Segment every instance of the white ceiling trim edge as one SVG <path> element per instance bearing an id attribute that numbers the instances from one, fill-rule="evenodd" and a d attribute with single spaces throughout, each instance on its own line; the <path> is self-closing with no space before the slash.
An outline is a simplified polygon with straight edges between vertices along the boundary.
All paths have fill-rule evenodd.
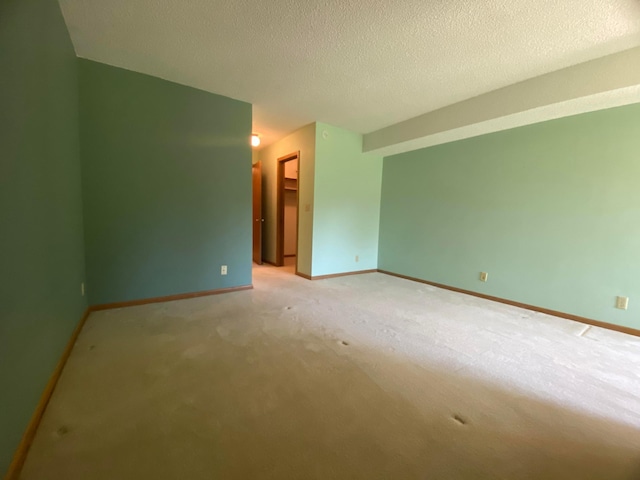
<path id="1" fill-rule="evenodd" d="M 455 141 L 510 129 L 556 119 L 640 102 L 640 85 L 618 90 L 550 105 L 450 130 L 370 151 L 368 153 L 384 156 L 388 156 Z"/>

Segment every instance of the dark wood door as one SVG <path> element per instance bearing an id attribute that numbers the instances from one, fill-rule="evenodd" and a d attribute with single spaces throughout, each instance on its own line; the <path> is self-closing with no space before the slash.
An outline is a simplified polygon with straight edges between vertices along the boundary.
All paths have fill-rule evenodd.
<path id="1" fill-rule="evenodd" d="M 262 264 L 262 228 L 263 220 L 262 215 L 261 188 L 262 184 L 261 179 L 261 162 L 257 162 L 252 168 L 253 200 L 253 261 L 259 264 Z"/>

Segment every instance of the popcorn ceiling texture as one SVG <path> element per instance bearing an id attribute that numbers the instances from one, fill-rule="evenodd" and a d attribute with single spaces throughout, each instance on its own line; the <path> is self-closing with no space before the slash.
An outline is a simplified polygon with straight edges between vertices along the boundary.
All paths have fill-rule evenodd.
<path id="1" fill-rule="evenodd" d="M 162 0 L 59 0 L 78 56 L 152 75 L 254 104 L 254 130 L 262 132 L 265 145 L 298 127 L 318 119 L 363 134 L 433 110 L 523 80 L 640 45 L 640 3 L 635 0 L 440 1 L 408 0 L 376 0 L 367 2 L 351 0 L 274 0 L 267 2 L 243 0 L 199 0 L 186 2 Z"/>

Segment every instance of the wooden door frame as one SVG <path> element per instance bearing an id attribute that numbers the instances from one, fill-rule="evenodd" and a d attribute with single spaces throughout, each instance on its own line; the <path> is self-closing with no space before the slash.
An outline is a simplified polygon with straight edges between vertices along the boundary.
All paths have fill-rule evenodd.
<path id="1" fill-rule="evenodd" d="M 277 158 L 277 211 L 276 234 L 276 266 L 284 266 L 284 211 L 285 163 L 294 160 L 298 160 L 298 169 L 297 182 L 298 188 L 296 198 L 297 203 L 296 220 L 296 274 L 298 271 L 299 235 L 300 205 L 300 150 L 287 155 Z"/>
<path id="2" fill-rule="evenodd" d="M 252 165 L 252 238 L 252 261 L 260 265 L 263 265 L 263 249 L 262 245 L 263 241 L 263 234 L 264 218 L 262 208 L 262 165 L 260 160 Z M 258 172 L 258 192 L 259 190 L 258 200 L 260 204 L 259 218 L 256 218 L 256 193 L 255 189 L 256 177 L 255 179 L 256 169 Z M 259 247 L 260 253 L 257 259 L 255 257 L 255 247 L 256 239 L 255 237 L 256 223 L 258 223 L 259 235 Z"/>

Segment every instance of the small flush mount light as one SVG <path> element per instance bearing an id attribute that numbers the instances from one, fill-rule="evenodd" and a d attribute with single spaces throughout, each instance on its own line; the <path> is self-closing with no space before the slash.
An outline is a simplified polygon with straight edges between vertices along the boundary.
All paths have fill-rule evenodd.
<path id="1" fill-rule="evenodd" d="M 251 144 L 253 147 L 257 147 L 260 145 L 261 141 L 259 135 L 254 133 L 254 134 L 251 135 Z"/>

